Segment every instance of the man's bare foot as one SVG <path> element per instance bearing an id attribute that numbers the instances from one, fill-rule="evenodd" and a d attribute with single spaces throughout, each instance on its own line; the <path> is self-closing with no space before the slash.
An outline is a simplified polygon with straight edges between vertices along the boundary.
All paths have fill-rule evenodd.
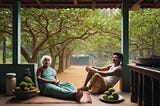
<path id="1" fill-rule="evenodd" d="M 83 95 L 83 91 L 81 89 L 77 89 L 76 98 L 77 102 L 81 102 L 80 101 Z"/>
<path id="2" fill-rule="evenodd" d="M 88 91 L 90 89 L 87 87 L 83 86 L 81 89 L 84 91 Z"/>

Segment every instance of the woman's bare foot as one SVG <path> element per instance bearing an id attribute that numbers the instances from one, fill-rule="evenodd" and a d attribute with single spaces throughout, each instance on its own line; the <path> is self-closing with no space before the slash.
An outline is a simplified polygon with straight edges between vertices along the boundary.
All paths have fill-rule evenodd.
<path id="1" fill-rule="evenodd" d="M 76 98 L 77 102 L 81 102 L 80 101 L 83 95 L 83 91 L 81 89 L 77 89 Z"/>

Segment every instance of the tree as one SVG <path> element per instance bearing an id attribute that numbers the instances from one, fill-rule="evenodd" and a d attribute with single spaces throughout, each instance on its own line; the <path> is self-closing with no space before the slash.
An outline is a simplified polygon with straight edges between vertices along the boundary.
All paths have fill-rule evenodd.
<path id="1" fill-rule="evenodd" d="M 11 21 L 12 23 L 11 16 L 11 10 L 9 9 L 2 9 L 1 8 L 0 13 L 1 14 L 3 15 L 0 15 L 0 23 L 1 23 L 0 30 L 0 40 L 2 44 L 2 52 L 3 50 L 2 54 L 3 58 L 2 56 L 3 60 L 2 58 L 3 62 L 2 60 L 3 63 L 7 63 L 7 57 L 6 59 L 7 55 L 11 56 L 11 54 L 10 54 L 11 52 L 7 52 L 7 48 L 10 49 L 11 49 L 11 41 L 12 35 L 11 37 L 12 33 L 11 27 L 12 29 Z"/>
<path id="2" fill-rule="evenodd" d="M 160 10 L 158 9 L 142 9 L 137 11 L 131 12 L 130 13 L 130 43 L 131 53 L 134 54 L 134 57 L 146 57 L 155 55 L 159 55 L 160 51 L 159 45 L 160 41 L 159 37 L 160 37 L 159 31 L 160 27 L 160 16 L 157 14 L 160 14 Z M 139 18 L 136 18 L 137 17 Z M 138 54 L 135 54 L 136 53 Z"/>

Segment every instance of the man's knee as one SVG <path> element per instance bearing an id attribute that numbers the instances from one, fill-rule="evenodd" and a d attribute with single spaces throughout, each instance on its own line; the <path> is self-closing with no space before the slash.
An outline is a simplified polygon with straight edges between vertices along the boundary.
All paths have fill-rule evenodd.
<path id="1" fill-rule="evenodd" d="M 95 72 L 94 77 L 100 77 L 102 76 L 98 73 L 96 73 Z"/>

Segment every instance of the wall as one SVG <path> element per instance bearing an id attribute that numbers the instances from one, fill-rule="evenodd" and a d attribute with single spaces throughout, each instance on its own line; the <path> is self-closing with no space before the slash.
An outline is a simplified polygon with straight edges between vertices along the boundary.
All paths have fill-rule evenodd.
<path id="1" fill-rule="evenodd" d="M 76 56 L 71 58 L 72 65 L 90 65 L 94 64 L 94 57 L 90 56 Z"/>
<path id="2" fill-rule="evenodd" d="M 37 87 L 36 72 L 37 68 L 37 64 L 0 64 L 0 94 L 4 94 L 6 91 L 6 73 L 16 73 L 16 77 L 17 83 L 18 85 L 20 81 L 23 80 L 25 73 L 25 69 L 28 68 L 30 69 L 32 75 L 32 79 L 33 81 L 36 85 Z"/>

